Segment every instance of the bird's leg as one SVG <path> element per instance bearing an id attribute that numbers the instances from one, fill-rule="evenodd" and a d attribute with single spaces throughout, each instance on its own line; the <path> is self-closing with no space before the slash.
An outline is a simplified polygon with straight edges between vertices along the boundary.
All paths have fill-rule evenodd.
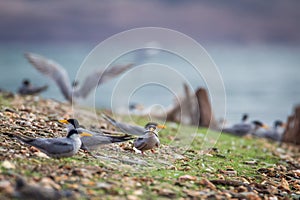
<path id="1" fill-rule="evenodd" d="M 154 149 L 151 149 L 151 151 L 154 155 L 156 153 Z"/>

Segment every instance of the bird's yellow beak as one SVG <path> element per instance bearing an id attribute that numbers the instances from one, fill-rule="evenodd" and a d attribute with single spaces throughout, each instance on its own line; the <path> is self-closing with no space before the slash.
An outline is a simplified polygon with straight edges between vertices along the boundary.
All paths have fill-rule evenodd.
<path id="1" fill-rule="evenodd" d="M 93 135 L 89 133 L 84 132 L 80 134 L 81 137 L 88 136 L 90 137 L 93 136 Z"/>
<path id="2" fill-rule="evenodd" d="M 69 122 L 67 120 L 63 119 L 64 120 L 59 120 L 60 123 L 69 124 Z"/>
<path id="3" fill-rule="evenodd" d="M 158 126 L 157 124 L 157 128 L 161 129 L 165 129 L 168 128 L 164 125 L 159 124 Z"/>
<path id="4" fill-rule="evenodd" d="M 263 124 L 262 128 L 267 129 L 269 129 L 269 126 L 265 124 Z"/>

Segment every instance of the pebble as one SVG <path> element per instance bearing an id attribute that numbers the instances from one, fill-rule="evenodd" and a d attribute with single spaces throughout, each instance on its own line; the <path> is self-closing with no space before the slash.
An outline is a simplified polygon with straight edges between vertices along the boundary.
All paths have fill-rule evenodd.
<path id="1" fill-rule="evenodd" d="M 14 192 L 14 188 L 10 182 L 6 180 L 2 180 L 4 181 L 0 181 L 0 191 L 4 192 L 5 193 L 12 194 Z"/>
<path id="2" fill-rule="evenodd" d="M 16 168 L 14 164 L 7 160 L 5 160 L 4 162 L 3 160 L 2 166 L 3 168 L 8 169 L 15 169 Z"/>

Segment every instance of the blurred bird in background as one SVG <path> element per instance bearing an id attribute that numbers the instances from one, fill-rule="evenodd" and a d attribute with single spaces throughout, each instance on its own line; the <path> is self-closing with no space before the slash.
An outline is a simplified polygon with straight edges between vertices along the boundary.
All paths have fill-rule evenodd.
<path id="1" fill-rule="evenodd" d="M 18 92 L 19 94 L 24 95 L 35 95 L 47 90 L 48 89 L 48 85 L 40 86 L 41 87 L 35 86 L 33 86 L 29 79 L 24 79 L 21 86 L 19 87 Z"/>
<path id="2" fill-rule="evenodd" d="M 100 70 L 95 71 L 86 77 L 84 82 L 81 87 L 77 89 L 79 83 L 76 81 L 71 84 L 69 77 L 66 70 L 64 68 L 54 61 L 46 58 L 40 55 L 31 53 L 25 53 L 25 56 L 28 60 L 39 72 L 53 80 L 57 85 L 65 98 L 70 102 L 73 102 L 74 98 L 86 98 L 93 89 L 103 83 L 109 81 L 134 66 L 133 64 L 122 65 L 118 66 L 114 66 L 104 71 Z"/>

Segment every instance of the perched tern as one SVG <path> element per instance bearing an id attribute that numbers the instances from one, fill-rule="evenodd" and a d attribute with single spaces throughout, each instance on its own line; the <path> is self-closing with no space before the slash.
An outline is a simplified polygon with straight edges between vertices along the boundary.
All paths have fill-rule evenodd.
<path id="1" fill-rule="evenodd" d="M 85 129 L 81 127 L 76 119 L 69 119 L 67 120 L 58 120 L 62 123 L 66 124 L 68 130 L 76 129 L 81 135 L 85 133 L 89 134 L 91 135 L 79 137 L 81 138 L 82 144 L 81 149 L 91 151 L 89 150 L 94 150 L 100 147 L 101 145 L 115 143 L 123 142 L 134 139 L 130 136 L 126 135 L 120 135 L 122 136 L 116 135 L 105 135 L 104 133 L 100 132 L 95 132 Z"/>
<path id="2" fill-rule="evenodd" d="M 231 126 L 233 127 L 223 129 L 222 132 L 230 133 L 235 135 L 242 136 L 249 134 L 255 134 L 258 129 L 261 128 L 266 128 L 268 127 L 261 122 L 259 121 L 253 121 L 250 123 L 242 123 Z"/>
<path id="3" fill-rule="evenodd" d="M 155 125 L 149 125 L 143 135 L 137 138 L 134 142 L 134 147 L 142 152 L 143 155 L 145 150 L 150 150 L 153 152 L 154 152 L 153 149 L 159 147 L 160 143 L 158 136 L 157 130 Z"/>
<path id="4" fill-rule="evenodd" d="M 47 90 L 48 86 L 49 85 L 46 85 L 38 87 L 32 85 L 30 81 L 31 80 L 26 79 L 24 81 L 23 79 L 22 85 L 19 87 L 18 92 L 19 94 L 24 95 L 33 95 L 38 94 L 46 90 Z"/>
<path id="5" fill-rule="evenodd" d="M 8 133 L 4 133 L 10 137 L 15 138 L 20 141 L 24 143 L 35 147 L 50 157 L 55 158 L 70 157 L 76 154 L 79 150 L 82 144 L 81 139 L 80 141 L 79 132 L 75 129 L 70 129 L 72 130 L 68 130 L 68 133 L 66 137 L 54 138 L 33 138 L 26 136 L 22 136 L 18 134 Z M 81 133 L 80 135 L 83 136 L 91 136 L 91 134 L 85 133 Z"/>

